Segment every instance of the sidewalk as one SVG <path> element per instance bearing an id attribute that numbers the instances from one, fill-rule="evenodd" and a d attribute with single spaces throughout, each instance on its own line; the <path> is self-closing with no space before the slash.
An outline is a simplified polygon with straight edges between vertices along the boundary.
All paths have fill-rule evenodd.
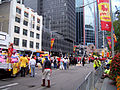
<path id="1" fill-rule="evenodd" d="M 117 90 L 117 88 L 114 84 L 113 86 L 113 81 L 108 78 L 105 78 L 103 82 L 103 84 L 101 90 Z"/>

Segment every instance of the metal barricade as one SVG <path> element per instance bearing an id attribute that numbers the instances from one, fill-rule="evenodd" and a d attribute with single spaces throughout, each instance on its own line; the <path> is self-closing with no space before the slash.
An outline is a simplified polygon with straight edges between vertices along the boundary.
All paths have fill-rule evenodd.
<path id="1" fill-rule="evenodd" d="M 97 81 L 102 75 L 104 71 L 104 64 L 95 71 L 91 71 L 85 78 L 85 79 L 81 84 L 76 90 L 94 90 L 95 86 L 95 85 L 97 82 Z"/>

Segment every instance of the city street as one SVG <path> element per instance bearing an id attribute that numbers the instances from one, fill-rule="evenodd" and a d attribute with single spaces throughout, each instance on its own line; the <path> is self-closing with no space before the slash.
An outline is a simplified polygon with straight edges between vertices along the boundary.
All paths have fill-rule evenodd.
<path id="1" fill-rule="evenodd" d="M 51 80 L 51 88 L 43 87 L 41 86 L 42 74 L 41 70 L 38 70 L 38 68 L 36 68 L 36 74 L 35 78 L 31 77 L 28 75 L 25 77 L 21 77 L 19 76 L 15 78 L 8 78 L 0 80 L 0 90 L 75 90 L 84 80 L 87 75 L 90 71 L 94 70 L 93 66 L 92 62 L 91 64 L 85 64 L 84 68 L 83 66 L 70 66 L 70 69 L 68 70 L 53 70 Z M 47 81 L 46 84 L 47 86 Z"/>

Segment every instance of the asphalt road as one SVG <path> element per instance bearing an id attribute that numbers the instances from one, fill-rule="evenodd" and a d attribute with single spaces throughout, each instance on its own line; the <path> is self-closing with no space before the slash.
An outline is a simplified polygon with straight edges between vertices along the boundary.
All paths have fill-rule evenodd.
<path id="1" fill-rule="evenodd" d="M 70 66 L 70 69 L 68 70 L 54 70 L 52 71 L 51 82 L 51 88 L 43 87 L 41 86 L 42 74 L 41 70 L 38 70 L 38 68 L 36 68 L 36 76 L 34 78 L 29 75 L 28 75 L 25 77 L 21 77 L 19 76 L 15 78 L 11 78 L 1 79 L 0 82 L 0 90 L 76 90 L 76 89 L 84 80 L 87 75 L 90 71 L 94 70 L 93 65 L 91 64 L 87 64 L 83 67 L 84 66 Z M 47 81 L 46 84 L 47 86 Z"/>

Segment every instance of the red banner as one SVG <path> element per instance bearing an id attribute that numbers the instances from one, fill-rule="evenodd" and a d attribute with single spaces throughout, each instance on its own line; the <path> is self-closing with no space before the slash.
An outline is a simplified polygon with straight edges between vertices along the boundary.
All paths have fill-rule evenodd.
<path id="1" fill-rule="evenodd" d="M 98 4 L 98 7 L 100 16 L 101 26 L 101 30 L 111 31 L 111 20 L 110 13 L 109 0 L 97 0 Z"/>
<path id="2" fill-rule="evenodd" d="M 11 62 L 11 58 L 13 51 L 13 43 L 11 43 L 8 48 L 8 58 L 9 62 Z"/>
<path id="3" fill-rule="evenodd" d="M 74 46 L 73 51 L 75 54 L 75 50 L 77 46 Z"/>
<path id="4" fill-rule="evenodd" d="M 51 40 L 51 51 L 54 43 L 54 41 L 55 39 L 53 37 Z"/>

